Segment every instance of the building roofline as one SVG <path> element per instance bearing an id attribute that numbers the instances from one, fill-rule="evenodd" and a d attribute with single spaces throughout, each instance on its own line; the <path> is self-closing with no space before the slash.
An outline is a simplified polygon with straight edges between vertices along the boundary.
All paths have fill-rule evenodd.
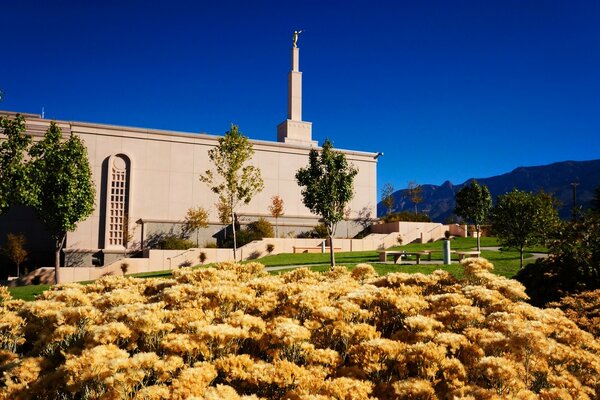
<path id="1" fill-rule="evenodd" d="M 108 130 L 128 131 L 137 133 L 141 133 L 184 138 L 199 138 L 211 140 L 216 140 L 223 136 L 209 134 L 204 132 L 197 133 L 169 130 L 128 126 L 120 125 L 63 120 L 42 118 L 40 114 L 24 113 L 4 110 L 0 110 L 0 115 L 11 116 L 19 114 L 25 117 L 29 120 L 38 120 L 38 122 L 46 122 L 55 121 L 58 123 L 70 125 L 72 131 L 76 131 L 75 127 L 98 128 Z M 314 148 L 308 145 L 304 146 L 296 144 L 284 143 L 275 141 L 261 140 L 249 138 L 252 144 L 272 146 L 288 149 L 298 149 L 305 150 Z M 372 157 L 376 163 L 375 156 L 379 153 L 344 149 L 334 149 L 345 154 L 366 157 Z"/>

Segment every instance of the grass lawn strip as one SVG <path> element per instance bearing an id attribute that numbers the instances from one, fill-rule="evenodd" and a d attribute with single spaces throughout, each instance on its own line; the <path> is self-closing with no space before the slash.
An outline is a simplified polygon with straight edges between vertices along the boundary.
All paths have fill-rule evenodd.
<path id="1" fill-rule="evenodd" d="M 336 254 L 336 263 L 352 269 L 357 265 L 365 263 L 371 264 L 378 273 L 382 275 L 393 272 L 420 273 L 429 274 L 438 269 L 446 270 L 456 277 L 461 279 L 463 274 L 462 268 L 455 259 L 451 265 L 445 265 L 441 264 L 443 257 L 442 251 L 443 241 L 422 244 L 414 243 L 403 246 L 396 246 L 391 249 L 410 251 L 431 250 L 441 250 L 432 254 L 432 260 L 437 264 L 429 264 L 423 263 L 419 265 L 412 263 L 397 264 L 389 263 L 380 263 L 378 251 L 341 252 Z M 285 253 L 264 257 L 258 260 L 270 273 L 277 274 L 289 271 L 299 267 L 307 267 L 314 271 L 329 271 L 329 253 L 307 253 L 293 254 Z M 490 251 L 482 250 L 482 256 L 494 264 L 494 273 L 509 278 L 513 277 L 519 270 L 519 253 L 515 251 Z M 14 298 L 29 301 L 34 300 L 37 295 L 48 289 L 52 285 L 28 285 L 30 286 L 10 287 L 9 290 Z M 470 250 L 476 246 L 476 240 L 472 238 L 454 238 L 451 243 L 451 249 L 456 250 Z M 170 270 L 131 274 L 127 276 L 143 278 L 169 278 L 173 275 Z M 483 237 L 481 241 L 482 247 L 489 247 L 498 246 L 497 238 Z M 195 266 L 194 268 L 209 267 L 213 264 Z M 532 254 L 526 253 L 525 258 L 531 258 Z"/>

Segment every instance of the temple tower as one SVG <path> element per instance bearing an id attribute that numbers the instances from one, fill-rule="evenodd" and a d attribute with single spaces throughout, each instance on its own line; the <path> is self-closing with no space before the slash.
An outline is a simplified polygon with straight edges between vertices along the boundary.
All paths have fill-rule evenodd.
<path id="1" fill-rule="evenodd" d="M 294 33 L 291 62 L 291 70 L 288 76 L 288 106 L 287 119 L 277 126 L 278 140 L 279 142 L 309 146 L 317 146 L 317 142 L 312 140 L 312 122 L 302 121 L 302 73 L 299 69 L 299 49 L 296 44 L 299 32 Z"/>

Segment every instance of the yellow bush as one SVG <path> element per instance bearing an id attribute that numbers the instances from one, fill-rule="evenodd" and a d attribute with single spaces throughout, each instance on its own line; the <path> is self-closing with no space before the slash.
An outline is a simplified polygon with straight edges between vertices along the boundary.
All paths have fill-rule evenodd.
<path id="1" fill-rule="evenodd" d="M 493 266 L 484 259 L 465 260 L 465 278 L 459 281 L 443 270 L 430 275 L 397 273 L 379 277 L 369 265 L 361 265 L 351 272 L 342 267 L 321 275 L 303 268 L 277 276 L 268 275 L 261 264 L 220 263 L 216 268 L 176 270 L 172 279 L 107 277 L 88 285 L 58 285 L 33 302 L 13 301 L 6 290 L 0 289 L 0 399 L 56 398 L 105 399 L 430 399 L 445 398 L 468 399 L 514 399 L 600 398 L 600 343 L 555 309 L 538 309 L 524 302 L 527 297 L 520 283 L 489 273 Z"/>

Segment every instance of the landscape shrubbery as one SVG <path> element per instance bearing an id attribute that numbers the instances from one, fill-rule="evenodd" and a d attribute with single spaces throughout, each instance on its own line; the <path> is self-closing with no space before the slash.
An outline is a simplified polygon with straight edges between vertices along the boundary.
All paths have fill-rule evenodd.
<path id="1" fill-rule="evenodd" d="M 573 222 L 563 223 L 560 228 L 555 232 L 549 246 L 550 256 L 545 259 L 540 259 L 534 264 L 530 264 L 518 273 L 515 278 L 524 284 L 533 304 L 541 306 L 552 301 L 558 301 L 564 295 L 591 290 L 600 289 L 600 217 L 593 215 L 589 215 Z"/>
<path id="2" fill-rule="evenodd" d="M 407 211 L 399 212 L 387 215 L 382 218 L 384 222 L 394 222 L 398 221 L 415 222 L 431 222 L 431 218 L 427 214 L 421 213 L 415 213 Z"/>
<path id="3" fill-rule="evenodd" d="M 260 240 L 264 238 L 270 238 L 274 237 L 274 232 L 272 224 L 264 218 L 259 218 L 259 219 L 250 223 L 243 228 L 240 228 L 239 224 L 236 224 L 236 238 L 237 246 L 240 247 L 255 240 Z M 233 236 L 230 234 L 221 241 L 220 247 L 227 248 L 233 248 Z"/>
<path id="4" fill-rule="evenodd" d="M 70 284 L 53 287 L 34 302 L 13 301 L 6 290 L 0 288 L 0 398 L 77 399 L 183 399 L 193 396 L 203 399 L 367 399 L 428 399 L 441 398 L 486 399 L 515 398 L 522 399 L 597 398 L 600 393 L 600 343 L 555 309 L 539 309 L 526 303 L 523 285 L 488 272 L 493 266 L 483 259 L 469 259 L 464 263 L 465 279 L 458 281 L 445 271 L 437 271 L 430 275 L 397 273 L 379 277 L 369 265 L 360 265 L 350 272 L 341 266 L 321 275 L 303 268 L 277 276 L 268 275 L 261 264 L 221 264 L 214 268 L 175 270 L 173 279 L 139 279 L 128 277 L 107 277 L 87 285 Z"/>
<path id="5" fill-rule="evenodd" d="M 554 307 L 562 309 L 567 317 L 575 322 L 581 328 L 593 334 L 596 338 L 600 338 L 600 289 L 597 290 L 587 291 L 576 294 L 563 297 L 560 301 L 548 303 L 548 307 Z"/>

